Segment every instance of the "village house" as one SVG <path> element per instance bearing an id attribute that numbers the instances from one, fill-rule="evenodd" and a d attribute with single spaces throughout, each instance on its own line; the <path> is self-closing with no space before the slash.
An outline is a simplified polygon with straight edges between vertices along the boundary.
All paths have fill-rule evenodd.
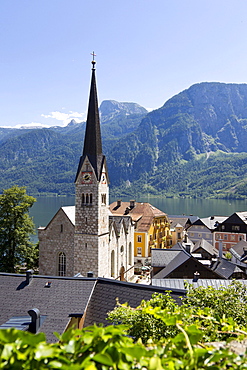
<path id="1" fill-rule="evenodd" d="M 167 248 L 171 246 L 172 240 L 170 230 L 170 223 L 166 214 L 150 204 L 151 203 L 140 203 L 130 199 L 130 202 L 123 202 L 119 200 L 110 204 L 110 211 L 115 216 L 122 216 L 126 215 L 130 216 L 134 225 L 134 257 L 135 263 L 141 267 L 142 266 L 149 265 L 151 261 L 151 248 Z"/>
<path id="2" fill-rule="evenodd" d="M 168 216 L 170 223 L 170 231 L 172 238 L 172 242 L 171 244 L 172 246 L 178 243 L 178 242 L 182 242 L 187 235 L 187 231 L 186 230 L 191 226 L 193 222 L 194 222 L 199 218 L 196 216 L 174 215 L 168 215 Z"/>
<path id="3" fill-rule="evenodd" d="M 213 233 L 220 223 L 221 223 L 228 217 L 220 216 L 212 216 L 210 217 L 197 219 L 192 225 L 187 228 L 187 233 L 189 238 L 194 244 L 202 239 L 206 240 L 208 242 L 213 245 L 214 245 L 214 240 Z"/>
<path id="4" fill-rule="evenodd" d="M 231 261 L 225 258 L 221 252 L 217 253 L 218 252 L 213 246 L 211 249 L 206 241 L 197 247 L 206 252 L 208 259 L 204 259 L 200 253 L 196 253 L 190 252 L 191 246 L 185 243 L 178 243 L 170 249 L 156 249 L 152 250 L 152 285 L 153 283 L 153 279 L 182 279 L 180 278 L 189 279 L 246 279 L 247 275 L 247 265 L 239 261 Z"/>
<path id="5" fill-rule="evenodd" d="M 247 231 L 247 212 L 235 212 L 218 225 L 214 232 L 214 238 L 213 242 L 216 248 L 219 249 L 220 241 L 223 245 L 223 251 L 227 251 L 235 245 L 241 240 L 246 241 Z"/>

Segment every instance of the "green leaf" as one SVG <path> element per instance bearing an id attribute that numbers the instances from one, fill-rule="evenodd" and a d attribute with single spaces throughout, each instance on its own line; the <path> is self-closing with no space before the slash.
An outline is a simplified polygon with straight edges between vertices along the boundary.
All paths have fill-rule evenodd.
<path id="1" fill-rule="evenodd" d="M 101 354 L 97 354 L 92 357 L 93 360 L 102 364 L 109 366 L 113 366 L 114 364 L 114 363 L 111 357 L 106 353 L 99 353 Z"/>
<path id="2" fill-rule="evenodd" d="M 149 366 L 149 370 L 163 370 L 163 368 L 161 363 L 161 359 L 158 357 L 153 357 L 150 359 Z"/>

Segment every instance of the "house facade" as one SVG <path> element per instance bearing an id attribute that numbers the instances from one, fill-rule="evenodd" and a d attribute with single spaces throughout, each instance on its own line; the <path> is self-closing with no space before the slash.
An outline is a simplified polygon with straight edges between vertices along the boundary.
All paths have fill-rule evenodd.
<path id="1" fill-rule="evenodd" d="M 212 217 L 203 218 L 196 220 L 192 225 L 188 227 L 187 232 L 188 238 L 195 244 L 202 239 L 206 240 L 210 244 L 214 245 L 214 232 L 217 228 L 219 224 L 223 222 L 227 217 L 219 216 L 210 216 Z"/>
<path id="2" fill-rule="evenodd" d="M 222 243 L 223 249 L 225 251 L 227 251 L 241 241 L 246 241 L 247 231 L 247 212 L 236 212 L 230 216 L 220 223 L 214 233 L 214 239 L 213 241 L 216 248 L 219 249 L 220 243 Z"/>
<path id="3" fill-rule="evenodd" d="M 129 215 L 131 218 L 134 225 L 134 257 L 135 263 L 144 266 L 150 263 L 151 259 L 151 248 L 166 248 L 170 246 L 172 241 L 170 230 L 170 223 L 167 215 L 149 203 L 140 203 L 133 200 L 129 202 L 123 202 L 119 200 L 110 204 L 110 210 L 113 215 L 118 216 Z"/>

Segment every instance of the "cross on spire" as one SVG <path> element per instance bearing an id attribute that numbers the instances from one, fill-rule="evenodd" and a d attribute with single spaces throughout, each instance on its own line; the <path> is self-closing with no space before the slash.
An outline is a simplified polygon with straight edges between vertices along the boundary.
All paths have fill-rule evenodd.
<path id="1" fill-rule="evenodd" d="M 93 56 L 92 64 L 93 66 L 93 70 L 96 63 L 95 59 L 96 53 L 95 55 L 94 51 L 90 54 Z"/>
<path id="2" fill-rule="evenodd" d="M 94 50 L 91 54 L 93 56 L 93 60 L 94 62 L 94 58 L 96 55 L 94 52 Z"/>

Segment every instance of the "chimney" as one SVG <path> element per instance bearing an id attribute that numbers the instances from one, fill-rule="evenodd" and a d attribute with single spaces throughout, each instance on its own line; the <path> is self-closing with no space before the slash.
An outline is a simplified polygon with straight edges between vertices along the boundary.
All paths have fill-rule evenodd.
<path id="1" fill-rule="evenodd" d="M 130 200 L 130 208 L 134 208 L 135 206 L 135 200 Z"/>
<path id="2" fill-rule="evenodd" d="M 29 309 L 28 313 L 31 317 L 32 320 L 30 324 L 29 325 L 29 330 L 30 332 L 36 334 L 40 327 L 40 311 L 36 308 L 34 308 L 30 310 Z"/>
<path id="3" fill-rule="evenodd" d="M 190 255 L 191 251 L 191 244 L 185 244 L 185 247 L 186 253 L 187 251 Z"/>
<path id="4" fill-rule="evenodd" d="M 92 271 L 88 271 L 90 272 L 87 272 L 87 277 L 89 278 L 93 278 L 94 274 Z"/>
<path id="5" fill-rule="evenodd" d="M 117 200 L 117 207 L 120 207 L 121 205 L 121 199 L 119 200 Z"/>
<path id="6" fill-rule="evenodd" d="M 34 271 L 31 269 L 30 269 L 26 271 L 26 285 L 29 285 L 30 284 L 33 277 L 33 275 Z"/>
<path id="7" fill-rule="evenodd" d="M 196 271 L 194 274 L 193 281 L 193 282 L 197 282 L 199 278 L 200 274 L 200 273 Z"/>

